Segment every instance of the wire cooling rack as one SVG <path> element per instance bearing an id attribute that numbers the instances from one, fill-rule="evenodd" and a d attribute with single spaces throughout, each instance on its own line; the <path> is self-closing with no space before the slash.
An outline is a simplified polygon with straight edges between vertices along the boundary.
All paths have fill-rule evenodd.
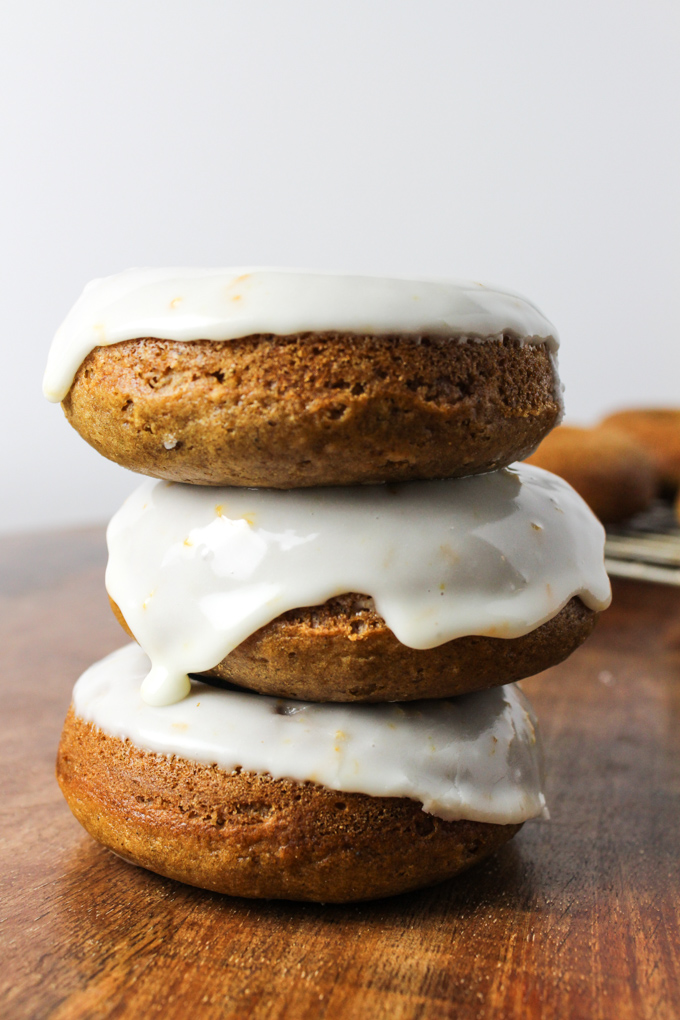
<path id="1" fill-rule="evenodd" d="M 625 577 L 680 586 L 680 527 L 671 504 L 659 501 L 649 509 L 621 525 L 608 527 L 605 548 L 605 566 L 611 576 Z"/>

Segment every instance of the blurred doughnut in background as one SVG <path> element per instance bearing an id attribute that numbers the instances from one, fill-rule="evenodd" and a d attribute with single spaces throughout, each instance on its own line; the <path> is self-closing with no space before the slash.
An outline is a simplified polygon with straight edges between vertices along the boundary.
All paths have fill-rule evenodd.
<path id="1" fill-rule="evenodd" d="M 655 461 L 660 481 L 660 489 L 666 494 L 674 493 L 680 486 L 680 409 L 662 408 L 645 409 L 640 408 L 620 411 L 606 417 L 601 424 L 605 428 L 615 429 L 638 442 Z"/>
<path id="2" fill-rule="evenodd" d="M 543 440 L 534 454 L 528 458 L 527 462 L 552 472 L 565 479 L 583 498 L 603 523 L 619 523 L 647 508 L 655 498 L 658 488 L 656 464 L 644 446 L 624 433 L 604 426 L 589 428 L 564 425 L 555 429 Z"/>

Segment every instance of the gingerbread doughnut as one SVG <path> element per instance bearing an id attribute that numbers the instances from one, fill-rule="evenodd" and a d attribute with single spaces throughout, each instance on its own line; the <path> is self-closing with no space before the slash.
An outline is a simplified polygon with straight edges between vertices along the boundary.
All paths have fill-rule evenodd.
<path id="1" fill-rule="evenodd" d="M 186 700 L 162 710 L 142 706 L 138 684 L 147 667 L 137 646 L 128 646 L 89 669 L 77 683 L 61 741 L 56 769 L 61 788 L 75 816 L 97 840 L 131 862 L 186 883 L 238 896 L 338 902 L 371 899 L 410 890 L 448 878 L 491 853 L 514 835 L 526 819 L 543 814 L 542 763 L 535 719 L 525 698 L 512 686 L 449 701 L 373 706 L 316 705 L 211 689 L 196 683 Z"/>
<path id="2" fill-rule="evenodd" d="M 497 472 L 460 479 L 402 483 L 398 485 L 287 491 L 197 487 L 148 480 L 130 497 L 108 526 L 107 590 L 129 630 L 151 658 L 153 667 L 143 687 L 144 697 L 159 705 L 174 701 L 188 689 L 188 674 L 210 673 L 263 693 L 313 700 L 403 700 L 449 696 L 513 680 L 562 661 L 590 633 L 597 614 L 609 604 L 610 588 L 603 561 L 604 530 L 580 497 L 564 481 L 535 467 L 519 465 Z"/>
<path id="3" fill-rule="evenodd" d="M 556 330 L 527 300 L 474 283 L 398 280 L 265 270 L 134 270 L 90 284 L 55 337 L 45 378 L 45 394 L 61 402 L 70 424 L 100 453 L 135 472 L 195 484 L 285 488 L 366 483 L 458 476 L 490 471 L 527 456 L 558 420 L 562 391 L 556 371 Z"/>

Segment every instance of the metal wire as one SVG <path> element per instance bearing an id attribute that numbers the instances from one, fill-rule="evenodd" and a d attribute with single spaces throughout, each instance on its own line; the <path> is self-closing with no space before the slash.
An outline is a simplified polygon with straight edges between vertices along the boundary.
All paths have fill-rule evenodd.
<path id="1" fill-rule="evenodd" d="M 608 526 L 605 548 L 605 565 L 610 575 L 637 579 L 680 586 L 680 527 L 672 506 L 667 502 L 658 501 L 649 509 L 622 525 Z"/>

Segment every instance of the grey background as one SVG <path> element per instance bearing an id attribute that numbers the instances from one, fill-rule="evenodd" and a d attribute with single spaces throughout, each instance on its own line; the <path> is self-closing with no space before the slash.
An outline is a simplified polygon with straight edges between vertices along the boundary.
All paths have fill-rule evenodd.
<path id="1" fill-rule="evenodd" d="M 133 265 L 277 265 L 382 273 L 470 277 L 515 288 L 533 299 L 560 329 L 568 418 L 587 421 L 620 404 L 678 402 L 678 291 L 680 20 L 675 0 L 548 3 L 543 0 L 345 0 L 341 2 L 205 0 L 5 1 L 0 8 L 2 283 L 4 398 L 0 403 L 3 471 L 0 531 L 72 526 L 108 518 L 135 484 L 134 477 L 97 456 L 66 424 L 59 409 L 43 401 L 39 383 L 52 334 L 88 280 Z"/>

